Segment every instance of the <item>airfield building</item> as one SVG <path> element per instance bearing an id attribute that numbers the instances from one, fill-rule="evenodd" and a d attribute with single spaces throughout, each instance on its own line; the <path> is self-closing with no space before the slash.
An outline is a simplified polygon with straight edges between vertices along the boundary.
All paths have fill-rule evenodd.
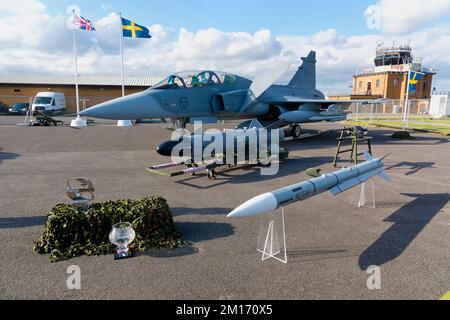
<path id="1" fill-rule="evenodd" d="M 413 71 L 417 71 L 426 74 L 418 83 L 416 91 L 409 93 L 409 99 L 430 99 L 432 92 L 432 85 L 433 77 L 436 73 L 435 69 L 423 67 L 421 59 L 415 59 L 412 54 L 412 50 L 410 46 L 390 47 L 378 47 L 374 61 L 375 66 L 355 73 L 353 77 L 353 92 L 351 95 L 339 96 L 330 96 L 330 98 L 335 98 L 344 100 L 353 99 L 376 99 L 380 98 L 396 100 L 404 100 L 406 96 L 408 80 L 409 68 Z"/>
<path id="2" fill-rule="evenodd" d="M 72 113 L 76 112 L 75 83 L 74 77 L 25 76 L 0 76 L 0 102 L 9 106 L 15 103 L 27 102 L 39 92 L 63 92 L 66 98 L 66 113 Z M 82 110 L 96 104 L 122 96 L 122 80 L 120 76 L 79 76 L 79 86 L 80 106 Z M 142 91 L 158 83 L 163 78 L 151 77 L 125 77 L 125 91 L 127 95 Z"/>

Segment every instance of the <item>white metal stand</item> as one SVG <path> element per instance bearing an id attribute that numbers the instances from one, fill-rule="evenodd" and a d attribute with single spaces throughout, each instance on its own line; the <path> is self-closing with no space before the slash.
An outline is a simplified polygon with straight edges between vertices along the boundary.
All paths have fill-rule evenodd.
<path id="1" fill-rule="evenodd" d="M 287 263 L 286 241 L 285 224 L 284 211 L 281 207 L 281 215 L 279 210 L 274 211 L 273 213 L 262 218 L 260 228 L 258 239 L 257 250 L 263 254 L 261 260 L 263 261 L 267 260 L 271 258 L 275 259 L 283 263 Z M 282 241 L 280 244 L 280 240 Z"/>
<path id="2" fill-rule="evenodd" d="M 117 125 L 119 127 L 132 127 L 132 121 L 130 120 L 118 120 Z"/>
<path id="3" fill-rule="evenodd" d="M 365 206 L 371 208 L 376 208 L 375 197 L 375 189 L 374 182 L 370 179 L 362 184 L 358 203 L 358 208 L 364 207 Z M 368 203 L 367 202 L 368 200 L 372 202 Z"/>
<path id="4" fill-rule="evenodd" d="M 78 115 L 77 116 L 75 119 L 71 120 L 71 127 L 87 127 L 87 121 Z"/>
<path id="5" fill-rule="evenodd" d="M 29 126 L 32 124 L 33 112 L 32 107 L 33 101 L 33 97 L 29 97 L 29 105 L 28 109 L 25 114 L 25 118 L 23 124 L 19 124 L 18 122 L 18 125 L 23 126 Z"/>

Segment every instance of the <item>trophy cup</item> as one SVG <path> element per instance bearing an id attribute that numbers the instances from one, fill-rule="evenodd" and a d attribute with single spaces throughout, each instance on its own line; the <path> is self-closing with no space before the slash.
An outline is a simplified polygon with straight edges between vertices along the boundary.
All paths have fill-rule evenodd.
<path id="1" fill-rule="evenodd" d="M 89 204 L 94 198 L 94 192 L 95 190 L 92 183 L 89 179 L 85 178 L 74 178 L 70 177 L 67 181 L 68 188 L 66 190 L 68 197 L 73 200 L 73 204 L 77 207 L 84 210 L 89 208 Z"/>
<path id="2" fill-rule="evenodd" d="M 132 228 L 130 223 L 126 222 L 119 222 L 121 223 L 114 224 L 112 230 L 109 235 L 109 239 L 111 243 L 117 246 L 117 249 L 114 258 L 116 260 L 125 259 L 133 256 L 133 254 L 127 246 L 135 239 L 135 232 Z"/>

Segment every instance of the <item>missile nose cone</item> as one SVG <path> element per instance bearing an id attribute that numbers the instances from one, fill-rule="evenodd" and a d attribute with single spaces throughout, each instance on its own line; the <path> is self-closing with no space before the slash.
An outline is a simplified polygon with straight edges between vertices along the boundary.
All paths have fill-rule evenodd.
<path id="1" fill-rule="evenodd" d="M 243 218 L 248 217 L 265 214 L 269 213 L 277 209 L 278 203 L 275 197 L 272 193 L 267 193 L 260 195 L 251 199 L 238 207 L 226 216 L 229 218 Z"/>
<path id="2" fill-rule="evenodd" d="M 166 141 L 158 145 L 156 149 L 157 153 L 163 156 L 171 156 L 173 151 L 174 147 L 180 143 L 180 141 L 176 141 L 171 140 L 167 141 Z"/>
<path id="3" fill-rule="evenodd" d="M 164 117 L 162 108 L 157 100 L 146 92 L 138 93 L 115 99 L 94 106 L 80 112 L 80 115 L 95 118 L 117 120 L 131 120 L 147 118 L 160 118 Z"/>

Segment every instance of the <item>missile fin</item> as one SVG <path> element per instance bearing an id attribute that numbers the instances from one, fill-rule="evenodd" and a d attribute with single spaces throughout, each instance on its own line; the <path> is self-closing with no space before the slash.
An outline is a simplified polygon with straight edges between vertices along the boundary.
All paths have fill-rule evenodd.
<path id="1" fill-rule="evenodd" d="M 371 154 L 367 151 L 364 152 L 364 157 L 366 161 L 370 161 L 374 159 L 373 158 Z"/>
<path id="2" fill-rule="evenodd" d="M 376 169 L 363 174 L 359 176 L 345 181 L 341 183 L 330 189 L 330 192 L 334 195 L 336 195 L 352 188 L 364 182 L 377 175 L 386 175 L 381 168 Z"/>
<path id="3" fill-rule="evenodd" d="M 330 191 L 334 196 L 347 190 L 361 183 L 362 182 L 360 179 L 356 178 L 352 178 L 352 179 L 344 181 L 344 182 L 337 185 L 331 189 L 330 190 Z"/>
<path id="4" fill-rule="evenodd" d="M 377 175 L 381 176 L 380 177 L 387 181 L 391 181 L 392 180 L 390 176 L 386 173 L 383 171 Z"/>
<path id="5" fill-rule="evenodd" d="M 333 196 L 335 196 L 340 193 L 343 192 L 336 186 L 334 187 L 331 189 L 330 188 L 330 192 L 331 192 Z"/>
<path id="6" fill-rule="evenodd" d="M 383 168 L 381 167 L 379 168 L 378 168 L 360 175 L 356 178 L 358 179 L 362 182 L 364 182 L 370 179 L 375 176 L 380 174 L 383 172 Z"/>

